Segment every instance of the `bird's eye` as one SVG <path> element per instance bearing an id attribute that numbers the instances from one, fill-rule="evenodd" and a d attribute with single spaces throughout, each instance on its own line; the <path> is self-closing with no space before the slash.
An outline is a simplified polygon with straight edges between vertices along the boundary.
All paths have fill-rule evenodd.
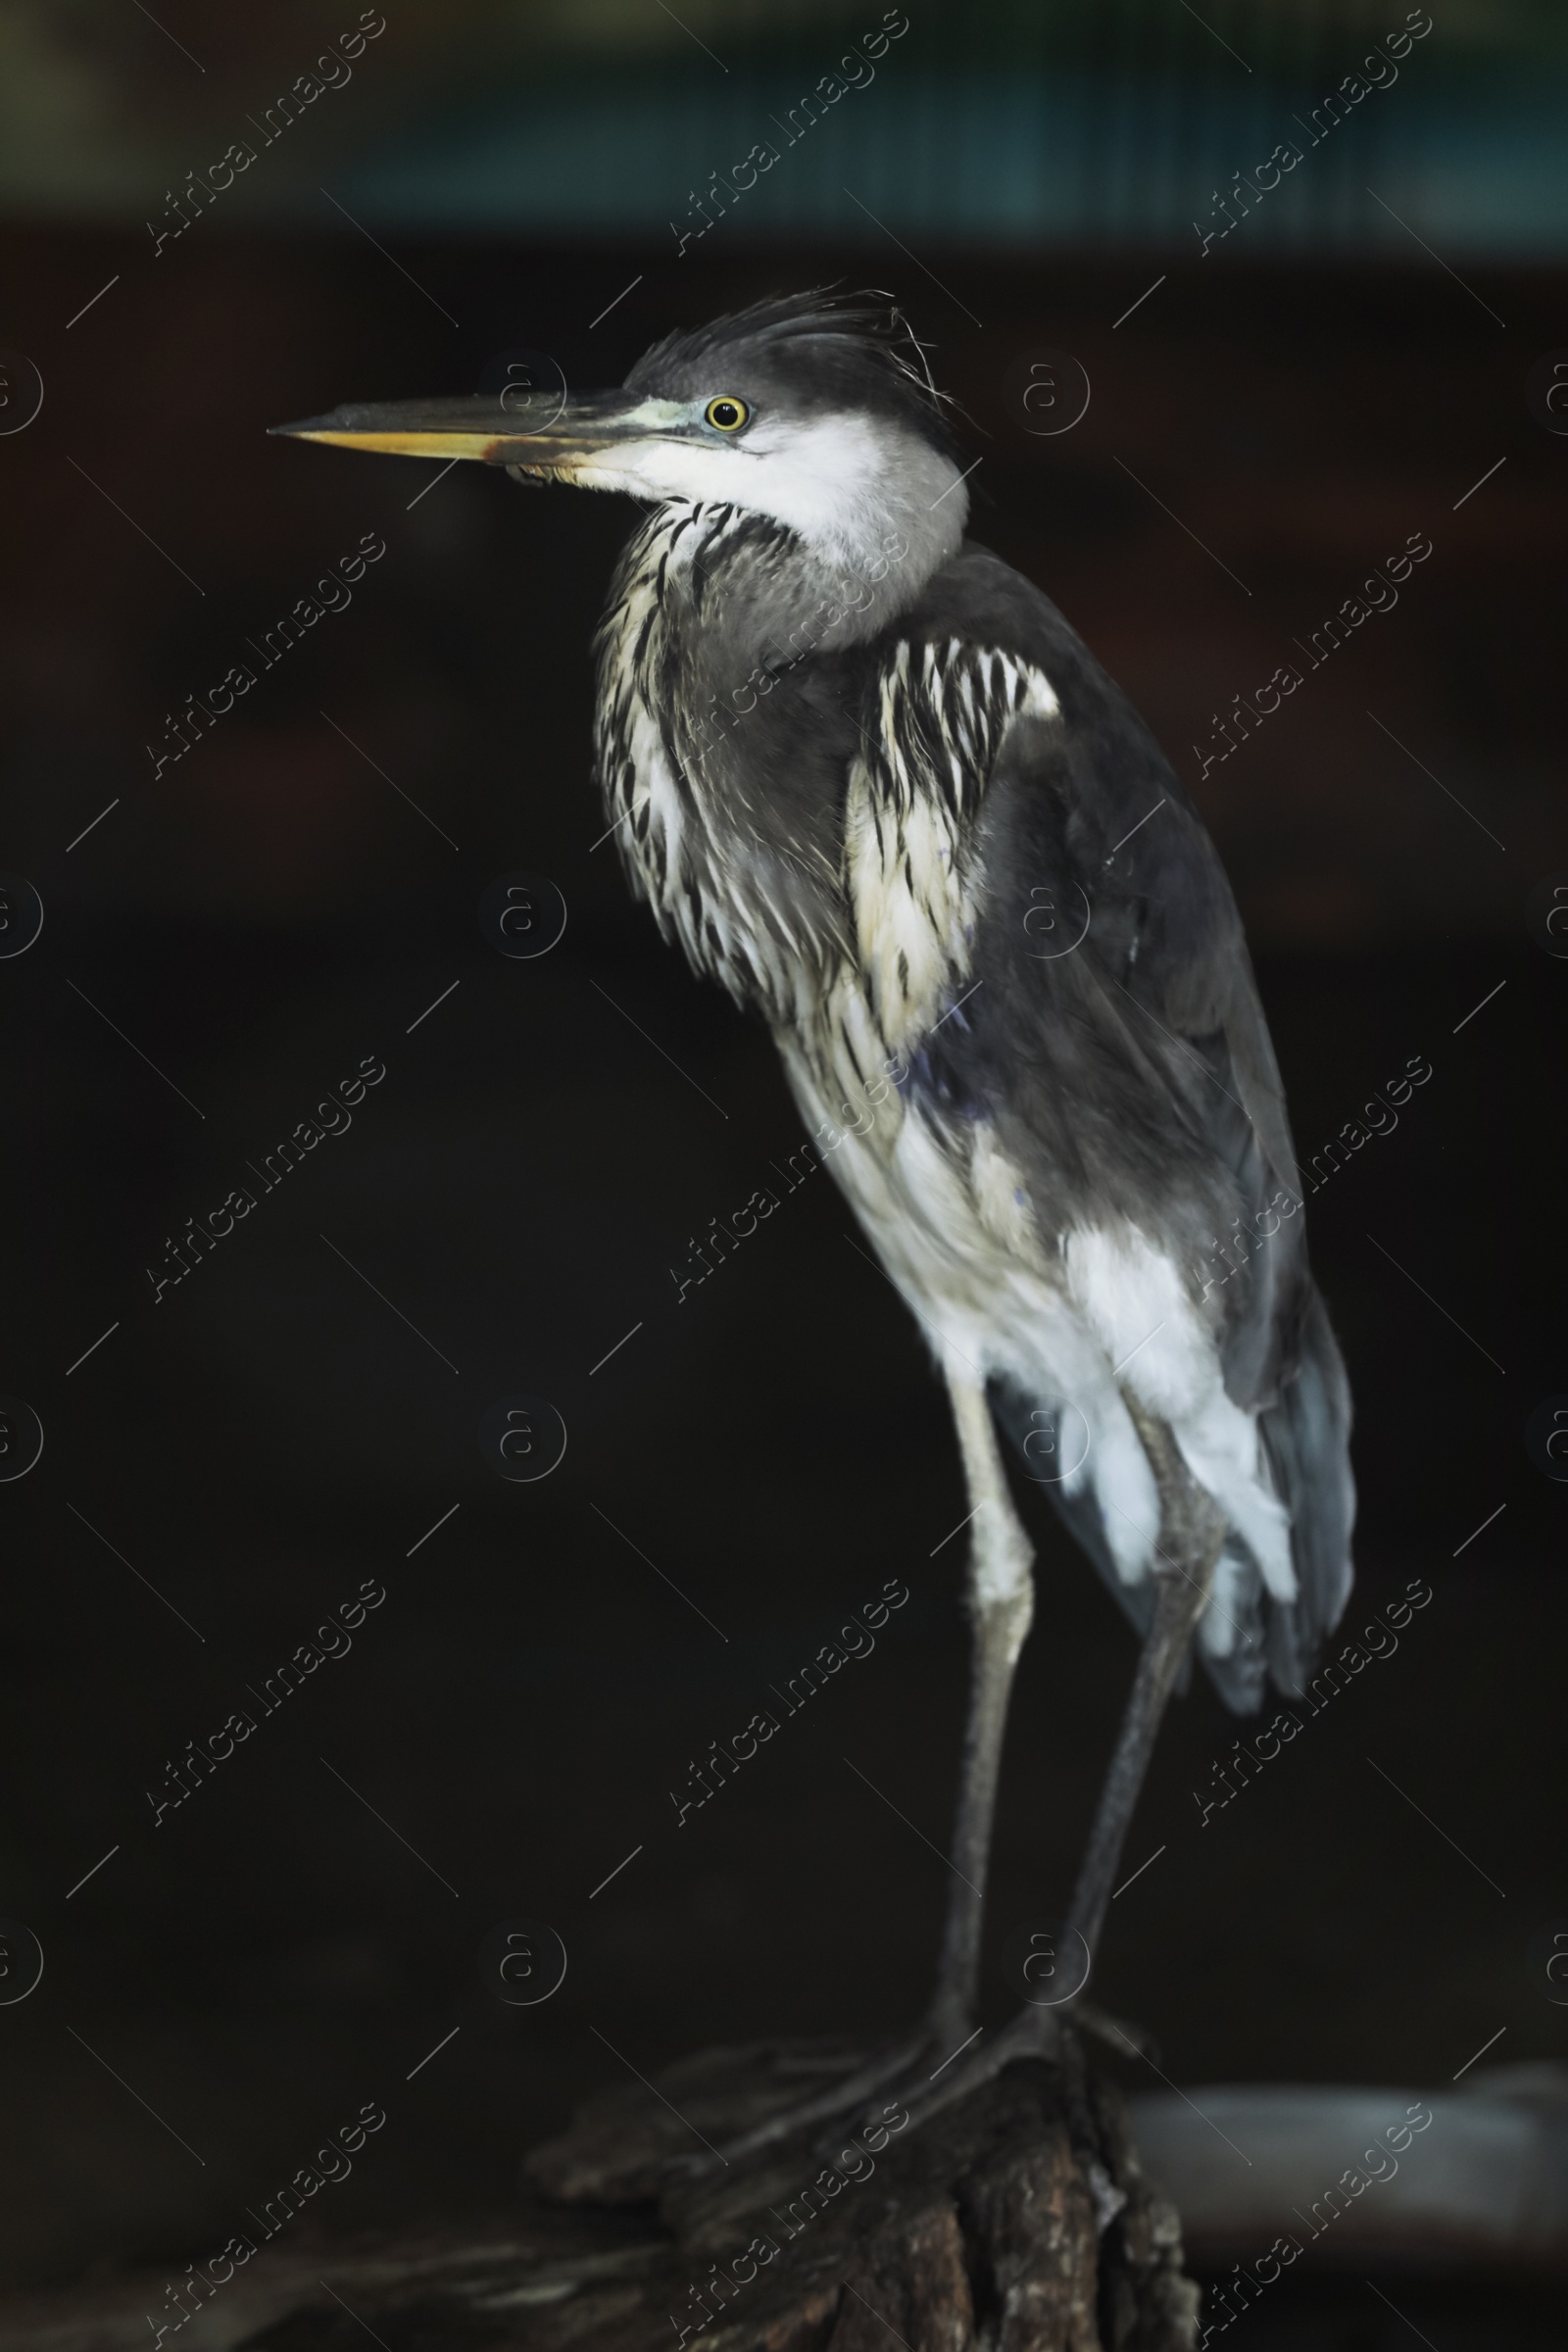
<path id="1" fill-rule="evenodd" d="M 705 419 L 710 425 L 723 432 L 737 432 L 748 422 L 750 413 L 747 404 L 731 396 L 721 396 L 710 401 L 705 412 Z"/>

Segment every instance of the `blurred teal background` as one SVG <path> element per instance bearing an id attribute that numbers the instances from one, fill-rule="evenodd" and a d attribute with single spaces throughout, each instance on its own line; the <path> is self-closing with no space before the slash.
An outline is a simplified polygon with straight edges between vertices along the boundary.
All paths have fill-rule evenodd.
<path id="1" fill-rule="evenodd" d="M 702 223 L 695 202 L 760 142 L 774 141 L 780 160 L 719 225 L 725 238 L 842 236 L 858 229 L 857 198 L 901 237 L 1029 250 L 1124 244 L 1195 252 L 1214 198 L 1292 139 L 1304 161 L 1237 231 L 1232 250 L 1415 255 L 1411 232 L 1453 255 L 1548 258 L 1568 250 L 1568 11 L 1548 0 L 1436 0 L 1432 12 L 1385 0 L 912 0 L 907 10 L 779 0 L 689 0 L 678 14 L 652 0 L 528 6 L 525 0 L 397 0 L 340 86 L 311 102 L 335 158 L 334 196 L 370 222 L 590 238 L 653 237 Z M 355 14 L 301 0 L 243 15 L 171 1 L 156 22 L 126 7 L 16 1 L 0 14 L 0 203 L 17 214 L 122 215 L 250 133 L 224 83 L 252 77 L 257 114 L 311 68 L 322 40 L 355 29 Z M 236 184 L 224 204 L 239 217 L 333 221 L 318 192 L 320 148 L 299 139 Z M 1428 24 L 1313 150 L 1307 125 L 1348 74 Z M 789 112 L 854 55 L 853 85 L 789 146 Z"/>

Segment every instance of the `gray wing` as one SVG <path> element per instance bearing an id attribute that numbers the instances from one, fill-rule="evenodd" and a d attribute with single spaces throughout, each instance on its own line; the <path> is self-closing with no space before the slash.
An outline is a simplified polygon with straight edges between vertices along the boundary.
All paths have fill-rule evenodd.
<path id="1" fill-rule="evenodd" d="M 1221 1356 L 1228 1394 L 1258 1416 L 1268 1462 L 1291 1516 L 1299 1599 L 1288 1608 L 1268 1600 L 1243 1548 L 1242 1644 L 1230 1659 L 1203 1661 L 1230 1705 L 1257 1706 L 1266 1669 L 1286 1691 L 1298 1690 L 1348 1597 L 1354 1494 L 1348 1457 L 1349 1395 L 1342 1359 L 1307 1263 L 1301 1192 L 1281 1082 L 1234 900 L 1205 828 L 1147 727 L 1049 601 L 988 552 L 965 546 L 899 630 L 966 651 L 995 646 L 1042 671 L 1059 703 L 1060 719 L 1019 721 L 1007 734 L 975 817 L 974 856 L 986 879 L 969 982 L 984 981 L 923 1050 L 924 1079 L 956 1102 L 983 1109 L 1043 1199 L 1128 1215 L 1209 1282 L 1221 1300 Z M 1115 1576 L 1093 1494 L 1046 1491 L 1135 1624 L 1152 1603 Z M 1002 1424 L 1019 1442 L 1045 1401 L 999 1389 L 994 1399 Z"/>

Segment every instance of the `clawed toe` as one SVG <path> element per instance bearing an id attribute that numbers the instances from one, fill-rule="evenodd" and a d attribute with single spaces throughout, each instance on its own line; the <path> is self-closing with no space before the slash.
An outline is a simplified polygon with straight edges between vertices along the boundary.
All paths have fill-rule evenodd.
<path id="1" fill-rule="evenodd" d="M 1033 2058 L 1055 2058 L 1060 2050 L 1064 2020 L 1055 2009 L 1026 2005 L 1004 2027 L 979 2034 L 921 2082 L 905 2085 L 912 2125 L 917 2127 L 991 2081 L 1010 2064 Z"/>
<path id="2" fill-rule="evenodd" d="M 662 2177 L 670 2186 L 701 2181 L 724 2169 L 764 2160 L 787 2142 L 802 2140 L 832 2155 L 831 2140 L 859 2132 L 882 2135 L 919 2126 L 991 2082 L 1013 2062 L 1060 2056 L 1064 2034 L 1076 2026 L 1124 2054 L 1149 2055 L 1153 2046 L 1144 2030 L 1078 2001 L 1055 2007 L 1025 2005 L 1002 2028 L 980 2030 L 953 2048 L 950 2034 L 936 2034 L 928 2026 L 862 2058 L 845 2057 L 831 2082 L 803 2097 L 789 2099 L 747 2128 L 700 2150 L 666 2158 Z M 808 2071 L 820 2078 L 825 2061 L 813 2054 Z"/>
<path id="3" fill-rule="evenodd" d="M 699 2180 L 725 2166 L 759 2159 L 786 2141 L 809 2134 L 815 2127 L 858 2128 L 868 2103 L 895 2091 L 904 2106 L 927 2081 L 925 2070 L 934 2044 L 923 2032 L 884 2046 L 823 2090 L 781 2107 L 744 2132 L 704 2153 L 684 2155 L 670 2162 L 669 2179 Z"/>
<path id="4" fill-rule="evenodd" d="M 1074 2004 L 1071 2014 L 1081 2029 L 1122 2055 L 1133 2054 L 1157 2064 L 1161 2049 L 1154 2036 L 1140 2025 L 1117 2017 L 1086 2002 L 1080 2001 Z"/>
<path id="5" fill-rule="evenodd" d="M 883 2048 L 816 2095 L 783 2106 L 748 2131 L 704 2153 L 680 2156 L 669 2164 L 665 2177 L 670 2182 L 699 2180 L 724 2167 L 760 2159 L 790 2140 L 807 2140 L 831 2156 L 835 2139 L 860 2132 L 873 2147 L 911 2125 L 916 2127 L 993 2080 L 1005 2066 L 1024 2059 L 1057 2056 L 1062 2025 L 1055 2011 L 1026 2006 L 1009 2024 L 996 2031 L 980 2031 L 954 2049 L 927 2030 Z"/>

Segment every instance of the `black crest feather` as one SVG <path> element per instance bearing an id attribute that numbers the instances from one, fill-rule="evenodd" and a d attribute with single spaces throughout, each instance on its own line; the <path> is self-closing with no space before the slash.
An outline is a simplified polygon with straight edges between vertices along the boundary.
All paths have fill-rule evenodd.
<path id="1" fill-rule="evenodd" d="M 727 392 L 759 404 L 772 396 L 804 416 L 843 410 L 896 416 L 949 456 L 954 453 L 953 401 L 934 384 L 925 353 L 893 297 L 870 289 L 847 296 L 823 286 L 796 294 L 771 296 L 697 328 L 670 333 L 643 355 L 626 379 L 628 389 L 655 396 L 684 399 Z"/>

